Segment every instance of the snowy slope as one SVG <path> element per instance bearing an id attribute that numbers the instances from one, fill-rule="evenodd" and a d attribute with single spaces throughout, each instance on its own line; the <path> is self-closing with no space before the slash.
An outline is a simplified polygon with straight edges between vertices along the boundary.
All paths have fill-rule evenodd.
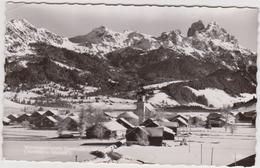
<path id="1" fill-rule="evenodd" d="M 226 93 L 225 91 L 214 88 L 208 88 L 201 90 L 197 90 L 193 88 L 186 86 L 188 88 L 197 96 L 199 96 L 204 95 L 207 100 L 209 105 L 213 105 L 212 106 L 217 108 L 221 108 L 229 106 L 233 106 L 233 104 L 237 102 L 248 101 L 254 97 L 256 96 L 256 94 L 242 93 L 241 92 L 240 96 L 234 97 Z"/>
<path id="2" fill-rule="evenodd" d="M 158 90 L 156 90 L 154 94 L 151 98 L 148 99 L 148 102 L 154 105 L 162 107 L 165 106 L 172 106 L 181 105 L 178 102 L 170 98 L 167 94 L 162 92 Z"/>
<path id="3" fill-rule="evenodd" d="M 177 80 L 173 81 L 165 82 L 154 84 L 144 86 L 144 89 L 158 89 L 169 85 L 174 83 L 185 82 L 189 82 L 186 80 Z"/>

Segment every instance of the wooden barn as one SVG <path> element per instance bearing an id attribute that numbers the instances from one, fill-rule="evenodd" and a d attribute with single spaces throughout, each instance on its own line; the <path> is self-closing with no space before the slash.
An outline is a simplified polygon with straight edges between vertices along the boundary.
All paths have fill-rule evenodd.
<path id="1" fill-rule="evenodd" d="M 112 120 L 113 121 L 103 122 L 99 123 L 94 125 L 89 128 L 87 128 L 86 133 L 86 137 L 89 138 L 109 139 L 112 138 L 117 139 L 124 138 L 126 134 L 126 131 L 127 129 L 116 121 Z"/>
<path id="2" fill-rule="evenodd" d="M 204 126 L 206 125 L 206 120 L 208 120 L 204 118 L 206 117 L 196 116 L 192 116 L 194 117 L 190 117 L 189 120 L 189 125 L 197 127 Z"/>
<path id="3" fill-rule="evenodd" d="M 130 129 L 127 130 L 126 135 L 127 145 L 138 144 L 138 145 L 147 146 L 149 145 L 149 141 L 148 136 L 149 138 L 149 132 L 146 131 L 144 126 L 137 126 L 137 127 Z"/>
<path id="4" fill-rule="evenodd" d="M 235 117 L 237 123 L 252 123 L 252 125 L 255 125 L 256 115 L 256 111 L 250 111 L 248 112 L 239 112 Z"/>
<path id="5" fill-rule="evenodd" d="M 77 131 L 79 126 L 79 117 L 77 116 L 68 116 L 62 120 L 60 124 L 64 125 L 63 126 L 66 130 Z"/>
<path id="6" fill-rule="evenodd" d="M 148 138 L 149 142 L 149 145 L 154 146 L 162 146 L 163 139 L 163 135 L 164 129 L 163 127 L 146 127 L 145 129 L 149 134 Z"/>
<path id="7" fill-rule="evenodd" d="M 40 117 L 38 120 L 34 120 L 32 124 L 37 128 L 40 129 L 50 129 L 50 128 L 52 129 L 57 128 L 58 121 L 54 118 L 51 116 L 44 116 Z"/>
<path id="8" fill-rule="evenodd" d="M 176 132 L 175 132 L 171 129 L 167 127 L 163 126 L 163 139 L 166 140 L 175 140 Z"/>
<path id="9" fill-rule="evenodd" d="M 215 113 L 210 113 L 207 117 L 207 123 L 208 127 L 209 125 L 213 127 L 223 127 L 225 125 L 226 121 L 225 117 L 221 114 L 219 113 L 213 112 Z"/>
<path id="10" fill-rule="evenodd" d="M 132 129 L 128 129 L 127 132 L 126 136 L 127 144 L 129 145 L 136 144 L 144 146 L 162 146 L 163 138 L 164 127 L 149 127 L 139 126 Z"/>

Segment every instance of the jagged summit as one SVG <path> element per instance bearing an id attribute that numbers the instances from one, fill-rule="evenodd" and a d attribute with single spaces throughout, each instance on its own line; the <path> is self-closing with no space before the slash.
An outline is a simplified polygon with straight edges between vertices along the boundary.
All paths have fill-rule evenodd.
<path id="1" fill-rule="evenodd" d="M 240 46 L 237 40 L 234 36 L 230 35 L 225 29 L 221 27 L 215 22 L 213 22 L 205 26 L 203 22 L 200 20 L 191 24 L 191 26 L 188 31 L 188 37 L 183 35 L 180 30 L 174 30 L 167 32 L 163 32 L 159 37 L 155 37 L 136 31 L 132 31 L 116 32 L 104 26 L 100 26 L 95 28 L 87 34 L 73 37 L 68 39 L 69 38 L 62 37 L 43 28 L 37 28 L 24 19 L 18 19 L 16 20 L 12 20 L 7 23 L 7 29 L 5 38 L 6 40 L 7 56 L 16 55 L 25 55 L 32 52 L 29 46 L 30 43 L 42 42 L 48 44 L 82 53 L 87 53 L 104 58 L 106 54 L 119 49 L 130 47 L 147 51 L 157 49 L 161 47 L 171 49 L 183 54 L 198 58 L 202 58 L 206 55 L 211 55 L 221 49 L 234 52 L 237 51 L 244 54 L 250 55 L 252 52 Z"/>
<path id="2" fill-rule="evenodd" d="M 28 20 L 22 19 L 18 19 L 16 20 L 12 20 L 7 23 L 5 37 L 6 56 L 10 56 L 14 55 L 18 56 L 19 55 L 24 55 L 33 53 L 33 52 L 29 45 L 32 43 L 36 43 L 40 42 L 45 43 L 51 45 L 58 46 L 63 44 L 64 38 L 43 28 L 37 28 L 27 21 Z"/>
<path id="3" fill-rule="evenodd" d="M 205 28 L 205 27 L 202 21 L 200 19 L 199 21 L 192 23 L 191 27 L 188 29 L 187 37 L 188 36 L 189 37 L 194 35 L 197 30 L 198 32 L 204 30 Z"/>
<path id="4" fill-rule="evenodd" d="M 22 29 L 23 31 L 23 28 L 30 27 L 35 28 L 35 26 L 34 26 L 29 22 L 25 19 L 14 19 L 10 20 L 7 24 L 7 28 L 9 26 L 11 26 Z"/>

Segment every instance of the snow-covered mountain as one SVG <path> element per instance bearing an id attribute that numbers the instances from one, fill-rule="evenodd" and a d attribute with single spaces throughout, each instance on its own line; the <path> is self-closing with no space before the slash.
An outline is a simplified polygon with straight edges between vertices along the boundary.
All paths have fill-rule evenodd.
<path id="1" fill-rule="evenodd" d="M 7 56 L 16 54 L 20 55 L 30 53 L 30 48 L 28 48 L 28 44 L 38 42 L 43 42 L 52 45 L 65 48 L 79 52 L 87 52 L 91 54 L 99 54 L 103 55 L 120 48 L 131 47 L 147 50 L 157 49 L 162 46 L 168 48 L 177 49 L 191 55 L 195 53 L 202 57 L 207 52 L 216 52 L 218 48 L 240 52 L 248 55 L 253 54 L 249 50 L 239 45 L 235 37 L 229 34 L 215 22 L 213 22 L 206 26 L 200 21 L 193 23 L 189 29 L 188 36 L 184 36 L 179 30 L 174 30 L 170 32 L 164 32 L 158 37 L 153 37 L 149 35 L 133 31 L 115 32 L 103 26 L 94 29 L 87 34 L 70 38 L 62 37 L 43 28 L 37 28 L 24 19 L 17 20 L 12 20 L 7 23 L 5 41 L 6 39 Z"/>
<path id="2" fill-rule="evenodd" d="M 20 19 L 22 20 L 12 20 L 7 23 L 6 28 L 5 41 L 6 53 L 5 53 L 7 57 L 14 56 L 22 56 L 33 53 L 33 49 L 28 45 L 31 43 L 42 42 L 48 44 L 56 46 L 60 46 L 62 45 L 64 40 L 62 37 L 55 34 L 45 29 L 39 28 L 37 28 L 24 19 Z"/>
<path id="3" fill-rule="evenodd" d="M 152 88 L 157 91 L 151 100 L 156 102 L 158 98 L 167 99 L 177 105 L 193 103 L 208 106 L 212 105 L 210 96 L 214 94 L 229 96 L 233 103 L 234 102 L 242 101 L 240 95 L 250 94 L 254 96 L 256 85 L 256 53 L 252 52 L 239 44 L 238 40 L 218 24 L 213 22 L 205 26 L 202 21 L 192 23 L 188 31 L 187 35 L 182 34 L 180 30 L 173 30 L 169 32 L 163 32 L 157 37 L 134 31 L 115 32 L 103 26 L 94 29 L 85 35 L 82 35 L 70 38 L 60 36 L 43 28 L 37 28 L 24 19 L 9 21 L 6 26 L 5 45 L 6 49 L 5 54 L 6 58 L 6 87 L 10 90 L 20 90 L 21 88 L 27 90 L 35 89 L 36 86 L 41 86 L 53 82 L 63 87 L 80 88 L 78 86 L 99 88 L 93 92 L 104 93 L 110 95 L 124 96 L 133 98 L 132 91 L 136 89 L 140 83 L 147 85 L 158 83 L 168 83 L 158 88 Z M 177 82 L 169 83 L 169 81 L 187 81 L 185 82 Z M 211 95 L 205 93 L 205 91 L 212 91 Z M 237 97 L 236 101 L 232 97 Z M 221 106 L 221 103 L 216 105 Z"/>
<path id="4" fill-rule="evenodd" d="M 160 45 L 158 41 L 153 37 L 152 36 L 133 31 L 124 31 L 123 33 L 119 32 L 115 32 L 103 26 L 96 28 L 89 33 L 85 35 L 73 37 L 74 38 L 70 38 L 70 41 L 77 43 L 81 46 L 83 46 L 88 47 L 91 52 L 95 54 L 103 55 L 121 48 L 129 47 L 129 46 L 140 49 L 146 50 L 150 50 L 159 48 Z"/>

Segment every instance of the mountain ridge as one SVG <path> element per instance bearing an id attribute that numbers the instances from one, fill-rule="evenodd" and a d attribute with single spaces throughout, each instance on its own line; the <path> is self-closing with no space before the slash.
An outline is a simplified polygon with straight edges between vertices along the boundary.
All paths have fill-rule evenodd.
<path id="1" fill-rule="evenodd" d="M 6 88 L 12 91 L 19 90 L 35 90 L 37 85 L 45 85 L 53 82 L 65 87 L 73 88 L 78 95 L 81 91 L 80 87 L 95 87 L 94 92 L 89 92 L 82 96 L 103 94 L 108 95 L 130 98 L 134 98 L 133 92 L 140 84 L 147 85 L 172 81 L 187 81 L 180 83 L 172 83 L 159 89 L 160 91 L 153 90 L 156 92 L 152 96 L 160 96 L 164 94 L 180 104 L 196 103 L 206 106 L 212 106 L 211 95 L 203 95 L 206 91 L 228 97 L 231 97 L 232 102 L 237 103 L 232 97 L 241 97 L 244 93 L 253 94 L 256 88 L 256 54 L 241 46 L 236 38 L 228 33 L 225 29 L 221 28 L 217 23 L 213 22 L 205 26 L 202 21 L 194 22 L 188 30 L 187 36 L 183 35 L 180 30 L 173 30 L 169 32 L 164 32 L 156 38 L 152 36 L 133 31 L 115 32 L 103 26 L 94 29 L 89 33 L 85 35 L 72 38 L 63 37 L 42 28 L 37 28 L 24 19 L 8 21 L 5 38 L 6 42 L 6 63 L 5 67 L 6 73 Z M 243 81 L 240 85 L 236 83 Z"/>

